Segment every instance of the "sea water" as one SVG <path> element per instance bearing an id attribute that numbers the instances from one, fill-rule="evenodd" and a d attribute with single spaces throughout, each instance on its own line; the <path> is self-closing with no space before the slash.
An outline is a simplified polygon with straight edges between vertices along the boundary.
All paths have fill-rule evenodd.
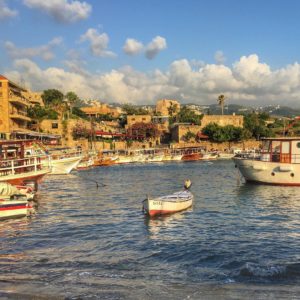
<path id="1" fill-rule="evenodd" d="M 198 299 L 293 299 L 300 297 L 300 223 L 300 187 L 283 187 L 247 184 L 242 181 L 233 162 L 229 160 L 208 162 L 180 162 L 122 165 L 103 167 L 73 173 L 67 176 L 47 176 L 41 186 L 37 196 L 38 206 L 37 213 L 33 218 L 4 221 L 0 223 L 0 298 L 39 299 Z M 194 195 L 194 206 L 186 211 L 167 216 L 150 219 L 142 213 L 142 201 L 147 196 L 161 196 L 181 190 L 187 177 L 192 181 L 191 191 Z"/>

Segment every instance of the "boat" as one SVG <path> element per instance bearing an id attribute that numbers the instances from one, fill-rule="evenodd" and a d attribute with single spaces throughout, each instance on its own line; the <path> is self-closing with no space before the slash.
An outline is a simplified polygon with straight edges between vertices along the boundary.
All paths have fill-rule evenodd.
<path id="1" fill-rule="evenodd" d="M 34 208 L 32 200 L 33 196 L 32 190 L 30 188 L 22 187 L 16 187 L 7 183 L 0 183 L 0 220 L 12 218 L 16 218 L 28 216 L 34 213 Z"/>
<path id="2" fill-rule="evenodd" d="M 188 153 L 184 153 L 181 159 L 181 160 L 186 161 L 196 161 L 201 159 L 203 155 L 199 152 L 191 153 L 186 152 Z"/>
<path id="3" fill-rule="evenodd" d="M 214 152 L 206 152 L 208 153 L 204 153 L 200 159 L 201 160 L 216 160 L 218 157 L 218 153 Z"/>
<path id="4" fill-rule="evenodd" d="M 260 153 L 245 155 L 236 155 L 233 159 L 236 166 L 247 182 L 276 185 L 295 186 L 300 186 L 300 137 L 280 137 L 276 138 L 266 138 L 262 139 L 262 149 Z"/>
<path id="5" fill-rule="evenodd" d="M 30 185 L 34 190 L 37 190 L 38 186 L 44 176 L 50 172 L 49 168 L 43 166 L 39 157 L 25 157 L 25 142 L 21 140 L 6 140 L 4 141 L 0 141 L 0 182 L 7 182 L 13 184 L 13 185 L 26 186 Z"/>
<path id="6" fill-rule="evenodd" d="M 43 166 L 49 168 L 50 170 L 49 174 L 56 175 L 68 174 L 74 169 L 78 166 L 83 157 L 82 152 L 78 151 L 68 148 L 58 148 L 46 149 L 40 144 L 36 142 L 27 142 L 25 152 L 27 157 L 38 157 L 41 161 Z"/>
<path id="7" fill-rule="evenodd" d="M 161 215 L 169 214 L 181 211 L 186 209 L 192 206 L 193 202 L 193 195 L 188 189 L 185 184 L 185 190 L 180 191 L 169 195 L 158 197 L 152 198 L 148 197 L 143 200 L 143 209 L 144 213 L 149 215 L 151 217 Z"/>

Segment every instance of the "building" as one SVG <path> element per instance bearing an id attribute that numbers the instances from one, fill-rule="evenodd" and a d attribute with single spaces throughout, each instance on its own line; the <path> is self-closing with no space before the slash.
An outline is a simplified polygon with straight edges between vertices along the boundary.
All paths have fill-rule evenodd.
<path id="1" fill-rule="evenodd" d="M 4 76 L 0 75 L 0 133 L 4 138 L 4 136 L 9 137 L 10 134 L 15 131 L 27 131 L 27 126 L 31 119 L 27 115 L 27 107 L 31 105 L 30 101 L 26 96 L 27 90 L 23 87 L 11 81 Z"/>
<path id="2" fill-rule="evenodd" d="M 204 115 L 201 121 L 201 128 L 203 128 L 209 124 L 211 123 L 215 123 L 220 126 L 224 126 L 231 125 L 237 127 L 243 127 L 244 125 L 244 116 L 240 115 Z"/>
<path id="3" fill-rule="evenodd" d="M 40 92 L 34 92 L 27 90 L 29 91 L 26 91 L 22 92 L 22 95 L 29 100 L 32 105 L 37 105 L 44 106 L 44 103 L 42 99 L 42 93 Z"/>
<path id="4" fill-rule="evenodd" d="M 172 126 L 171 133 L 172 140 L 178 142 L 176 143 L 184 142 L 184 136 L 189 132 L 193 133 L 196 137 L 201 131 L 201 126 L 197 125 L 188 124 L 182 123 L 177 123 Z"/>
<path id="5" fill-rule="evenodd" d="M 147 123 L 145 124 L 151 123 L 152 119 L 151 115 L 127 115 L 127 123 L 126 128 L 128 128 L 137 123 Z"/>
<path id="6" fill-rule="evenodd" d="M 163 100 L 158 100 L 156 104 L 156 113 L 161 115 L 164 116 L 171 116 L 177 114 L 180 110 L 180 104 L 178 101 L 174 100 L 162 99 Z"/>
<path id="7" fill-rule="evenodd" d="M 118 118 L 122 112 L 121 108 L 115 107 L 117 108 L 112 107 L 107 104 L 103 103 L 104 104 L 99 103 L 99 105 L 90 107 L 84 107 L 80 108 L 86 115 L 92 117 L 96 118 L 102 115 L 110 115 L 115 118 Z"/>

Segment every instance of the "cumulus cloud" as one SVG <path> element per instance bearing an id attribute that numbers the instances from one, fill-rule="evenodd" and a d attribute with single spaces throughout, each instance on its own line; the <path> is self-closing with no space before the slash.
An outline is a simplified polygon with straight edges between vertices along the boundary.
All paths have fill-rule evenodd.
<path id="1" fill-rule="evenodd" d="M 152 59 L 161 51 L 167 48 L 167 44 L 166 39 L 160 36 L 157 36 L 146 46 L 145 55 L 148 59 Z"/>
<path id="2" fill-rule="evenodd" d="M 85 34 L 83 34 L 80 38 L 80 42 L 83 42 L 88 41 L 90 44 L 90 49 L 92 53 L 94 56 L 103 57 L 116 57 L 115 53 L 111 52 L 112 51 L 107 50 L 109 41 L 109 36 L 105 33 L 100 34 L 96 29 L 92 28 L 91 28 L 87 30 Z"/>
<path id="3" fill-rule="evenodd" d="M 60 22 L 66 23 L 70 23 L 86 19 L 88 18 L 92 10 L 91 5 L 84 1 L 70 0 L 23 0 L 23 2 L 26 6 L 30 8 L 37 9 L 51 16 L 56 20 Z"/>
<path id="4" fill-rule="evenodd" d="M 87 71 L 83 73 L 70 68 L 68 72 L 62 68 L 52 68 L 42 69 L 29 59 L 15 60 L 15 70 L 5 75 L 15 80 L 22 77 L 30 80 L 27 84 L 35 90 L 41 90 L 49 88 L 56 88 L 66 92 L 71 90 L 77 93 L 81 98 L 88 98 L 101 99 L 102 101 L 123 103 L 130 102 L 138 104 L 155 103 L 158 99 L 165 98 L 177 99 L 182 102 L 192 102 L 200 104 L 216 103 L 218 95 L 225 94 L 230 103 L 258 105 L 267 104 L 280 104 L 283 100 L 286 105 L 299 106 L 300 92 L 300 64 L 295 63 L 273 71 L 267 64 L 260 62 L 257 54 L 243 56 L 231 66 L 212 64 L 204 64 L 197 69 L 193 68 L 193 62 L 183 59 L 172 62 L 167 71 L 155 70 L 148 72 L 141 72 L 127 66 L 101 74 L 93 74 Z"/>
<path id="5" fill-rule="evenodd" d="M 143 50 L 144 46 L 142 43 L 134 39 L 130 38 L 127 38 L 123 47 L 123 51 L 128 55 L 136 55 L 140 53 Z"/>
<path id="6" fill-rule="evenodd" d="M 226 59 L 223 52 L 221 50 L 217 50 L 214 56 L 214 57 L 217 64 L 224 64 L 226 60 Z"/>
<path id="7" fill-rule="evenodd" d="M 7 5 L 5 0 L 0 0 L 0 21 L 5 19 L 17 16 L 18 12 L 16 10 L 10 9 Z"/>
<path id="8" fill-rule="evenodd" d="M 61 44 L 62 42 L 62 38 L 60 37 L 56 37 L 46 44 L 38 47 L 28 48 L 20 48 L 16 47 L 14 43 L 7 41 L 4 44 L 4 46 L 9 55 L 13 58 L 31 58 L 40 57 L 46 61 L 48 61 L 54 58 L 55 56 L 53 52 L 53 48 Z"/>

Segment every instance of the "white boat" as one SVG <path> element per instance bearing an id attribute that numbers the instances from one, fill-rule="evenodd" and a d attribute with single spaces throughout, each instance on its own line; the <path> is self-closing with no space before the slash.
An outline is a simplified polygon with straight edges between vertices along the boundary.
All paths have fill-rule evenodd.
<path id="1" fill-rule="evenodd" d="M 261 153 L 259 154 L 248 156 L 242 155 L 233 157 L 236 166 L 244 177 L 246 181 L 251 182 L 268 184 L 294 186 L 300 186 L 300 137 L 285 137 L 283 138 L 267 138 L 263 139 L 263 145 Z"/>
<path id="2" fill-rule="evenodd" d="M 194 197 L 192 193 L 186 188 L 185 190 L 174 193 L 169 195 L 153 198 L 147 197 L 147 199 L 143 200 L 143 211 L 152 217 L 158 215 L 170 214 L 184 210 L 192 206 Z"/>
<path id="3" fill-rule="evenodd" d="M 33 203 L 27 200 L 33 200 L 33 194 L 31 188 L 27 187 L 20 187 L 18 188 L 8 183 L 0 183 L 0 220 L 12 218 L 17 218 L 27 216 L 34 212 Z"/>
<path id="4" fill-rule="evenodd" d="M 214 160 L 218 158 L 218 154 L 214 152 L 206 152 L 208 153 L 203 153 L 203 156 L 199 159 L 202 160 Z"/>
<path id="5" fill-rule="evenodd" d="M 26 146 L 25 153 L 26 157 L 37 157 L 41 160 L 42 166 L 46 167 L 50 169 L 50 173 L 48 174 L 53 174 L 57 175 L 62 174 L 68 174 L 74 169 L 78 166 L 83 157 L 82 153 L 68 148 L 54 149 L 47 151 L 41 148 L 41 145 L 31 142 Z"/>

